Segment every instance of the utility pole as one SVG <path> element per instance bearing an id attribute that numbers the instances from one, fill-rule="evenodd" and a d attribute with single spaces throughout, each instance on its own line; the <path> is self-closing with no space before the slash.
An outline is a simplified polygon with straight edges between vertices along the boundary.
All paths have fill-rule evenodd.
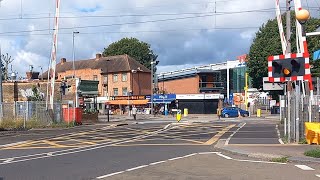
<path id="1" fill-rule="evenodd" d="M 1 45 L 0 48 L 0 113 L 1 111 L 0 118 L 0 122 L 2 121 L 3 115 L 3 96 L 2 81 L 2 56 Z"/>
<path id="2" fill-rule="evenodd" d="M 291 53 L 291 16 L 290 12 L 291 14 L 290 8 L 291 10 L 290 4 L 292 0 L 286 0 L 286 34 L 287 46 L 286 53 Z"/>
<path id="3" fill-rule="evenodd" d="M 290 42 L 291 36 L 291 21 L 290 6 L 291 0 L 286 0 L 286 37 L 287 43 L 286 54 L 292 53 L 291 52 L 291 40 Z M 291 109 L 290 107 L 291 87 L 290 85 L 290 88 L 284 88 L 288 91 L 283 93 L 287 96 L 288 107 L 287 105 L 287 111 L 288 129 L 289 133 L 288 134 L 288 141 L 290 142 L 291 139 L 290 134 L 290 124 L 292 120 L 291 117 L 291 112 L 290 114 Z M 289 82 L 291 84 L 291 81 L 289 81 L 284 85 L 287 86 Z"/>
<path id="4" fill-rule="evenodd" d="M 155 114 L 154 113 L 154 111 L 153 108 L 154 110 L 153 104 L 154 106 L 153 101 L 154 97 L 153 99 L 154 87 L 154 62 L 152 58 L 151 63 L 151 97 L 150 95 L 151 101 L 151 115 Z"/>

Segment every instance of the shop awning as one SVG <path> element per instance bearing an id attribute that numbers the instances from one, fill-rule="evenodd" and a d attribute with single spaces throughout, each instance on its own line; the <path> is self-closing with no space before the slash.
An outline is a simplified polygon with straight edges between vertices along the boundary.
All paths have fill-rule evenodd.
<path id="1" fill-rule="evenodd" d="M 144 105 L 148 103 L 148 100 L 146 99 L 144 100 L 129 100 L 131 101 L 125 100 L 114 100 L 106 102 L 106 104 L 109 103 L 111 105 L 129 105 L 127 104 L 134 105 Z"/>

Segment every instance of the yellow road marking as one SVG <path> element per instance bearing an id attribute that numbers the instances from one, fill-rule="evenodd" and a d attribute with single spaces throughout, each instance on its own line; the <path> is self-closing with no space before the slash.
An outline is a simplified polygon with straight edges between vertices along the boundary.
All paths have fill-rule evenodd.
<path id="1" fill-rule="evenodd" d="M 69 139 L 71 140 L 83 143 L 86 144 L 95 145 L 98 143 L 93 142 L 80 140 L 76 139 Z"/>
<path id="2" fill-rule="evenodd" d="M 180 140 L 192 142 L 200 144 L 203 144 L 204 142 L 194 140 L 179 138 L 169 136 L 163 135 L 160 134 L 160 136 L 172 138 L 174 138 L 174 140 Z"/>
<path id="3" fill-rule="evenodd" d="M 4 149 L 12 147 L 19 147 L 17 148 L 22 147 L 23 147 L 33 144 L 39 143 L 41 141 L 29 141 L 27 142 L 22 144 L 11 146 L 4 148 Z"/>
<path id="4" fill-rule="evenodd" d="M 181 144 L 127 144 L 111 145 L 112 146 L 203 146 L 206 144 L 197 144 L 183 143 Z"/>
<path id="5" fill-rule="evenodd" d="M 41 147 L 37 146 L 33 147 L 28 147 L 12 148 L 5 148 L 5 150 L 18 150 L 33 149 L 47 149 L 62 148 L 73 148 L 82 147 L 86 147 L 84 146 L 68 146 L 70 145 L 66 146 L 56 147 L 51 146 L 47 146 Z"/>
<path id="6" fill-rule="evenodd" d="M 230 129 L 236 125 L 234 124 L 232 125 L 230 125 L 225 128 L 221 131 L 206 142 L 205 141 L 204 145 L 211 145 L 217 141 L 217 139 L 218 141 L 220 137 L 224 134 Z"/>
<path id="7" fill-rule="evenodd" d="M 46 140 L 42 140 L 42 142 L 43 142 L 50 145 L 54 147 L 62 147 L 65 145 L 61 145 L 51 141 Z"/>

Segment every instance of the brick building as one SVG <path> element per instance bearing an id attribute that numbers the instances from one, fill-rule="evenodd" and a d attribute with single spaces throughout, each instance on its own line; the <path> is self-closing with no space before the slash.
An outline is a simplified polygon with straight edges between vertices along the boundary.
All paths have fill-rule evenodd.
<path id="1" fill-rule="evenodd" d="M 75 70 L 73 70 L 73 61 L 68 61 L 64 58 L 57 64 L 56 69 L 56 75 L 57 81 L 73 78 L 74 73 L 76 78 L 80 78 L 82 80 L 90 80 L 99 81 L 98 90 L 98 97 L 122 96 L 127 96 L 131 92 L 132 95 L 146 95 L 150 94 L 151 90 L 151 79 L 150 70 L 141 64 L 131 57 L 127 55 L 123 55 L 103 57 L 101 54 L 96 54 L 96 58 L 92 59 L 84 60 L 79 60 L 75 61 Z M 47 79 L 47 71 L 43 75 L 44 78 Z"/>
<path id="2" fill-rule="evenodd" d="M 229 99 L 229 95 L 235 93 L 244 93 L 245 80 L 246 64 L 238 60 L 233 61 L 229 61 L 221 63 L 212 64 L 185 69 L 175 71 L 165 72 L 158 75 L 158 87 L 161 92 L 177 94 L 194 94 L 205 93 L 222 94 Z"/>

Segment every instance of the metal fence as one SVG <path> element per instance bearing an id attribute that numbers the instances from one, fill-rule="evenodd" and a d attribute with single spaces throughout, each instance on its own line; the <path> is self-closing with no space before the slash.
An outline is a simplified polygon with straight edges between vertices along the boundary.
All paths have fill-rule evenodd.
<path id="1" fill-rule="evenodd" d="M 320 95 L 312 96 L 304 96 L 297 93 L 289 93 L 285 96 L 280 96 L 281 103 L 281 107 L 280 112 L 281 121 L 284 125 L 284 136 L 288 142 L 298 142 L 305 138 L 304 129 L 305 129 L 304 122 L 319 122 L 320 120 L 319 108 L 320 102 Z"/>
<path id="2" fill-rule="evenodd" d="M 46 102 L 38 101 L 18 101 L 10 103 L 3 103 L 0 106 L 0 122 L 3 124 L 13 124 L 13 122 L 17 126 L 21 125 L 23 128 L 35 126 L 48 126 L 54 123 L 58 123 L 65 122 L 66 120 L 70 121 L 70 118 L 72 118 L 75 116 L 70 117 L 70 109 L 72 109 L 74 105 L 72 102 L 64 103 L 59 102 L 55 103 L 52 110 L 46 108 Z"/>

